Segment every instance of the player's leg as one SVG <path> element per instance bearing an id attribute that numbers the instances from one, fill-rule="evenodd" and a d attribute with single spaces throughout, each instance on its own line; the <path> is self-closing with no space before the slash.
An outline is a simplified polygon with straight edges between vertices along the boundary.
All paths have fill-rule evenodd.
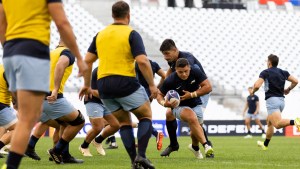
<path id="1" fill-rule="evenodd" d="M 262 138 L 266 138 L 266 136 L 264 128 L 258 116 L 256 114 L 255 122 L 259 127 L 260 130 L 262 130 Z"/>
<path id="2" fill-rule="evenodd" d="M 274 133 L 274 126 L 273 126 L 271 121 L 269 120 L 270 118 L 270 114 L 267 119 L 267 124 L 268 128 L 266 132 L 266 138 L 264 142 L 260 141 L 257 141 L 258 147 L 259 145 L 262 149 L 263 150 L 267 150 L 268 148 L 269 143 Z"/>
<path id="3" fill-rule="evenodd" d="M 167 119 L 166 122 L 167 129 L 170 141 L 170 145 L 159 155 L 164 156 L 168 156 L 174 151 L 178 151 L 179 147 L 179 145 L 177 139 L 177 132 L 176 134 L 177 128 L 177 122 L 176 118 L 173 114 L 171 110 L 172 109 L 167 109 L 166 116 Z"/>
<path id="4" fill-rule="evenodd" d="M 120 125 L 116 117 L 107 111 L 105 112 L 107 112 L 104 117 L 105 118 L 106 126 L 104 129 L 104 130 L 100 136 L 97 136 L 99 137 L 101 136 L 105 138 L 104 139 L 109 137 L 110 143 L 108 149 L 114 149 L 118 148 L 117 144 L 116 143 L 116 139 L 114 135 L 120 128 Z"/>
<path id="5" fill-rule="evenodd" d="M 105 152 L 102 146 L 102 143 L 105 139 L 106 138 L 115 133 L 120 129 L 120 125 L 116 117 L 109 112 L 107 110 L 105 114 L 104 112 L 104 116 L 103 116 L 105 120 L 109 125 L 108 125 L 105 127 L 100 135 L 94 139 L 93 144 L 96 148 L 98 153 L 101 155 L 105 155 Z"/>
<path id="6" fill-rule="evenodd" d="M 213 153 L 213 149 L 207 143 L 207 141 L 204 135 L 203 130 L 200 124 L 199 123 L 196 113 L 191 109 L 186 107 L 181 107 L 173 109 L 173 113 L 174 113 L 176 117 L 188 123 L 191 131 L 191 133 L 195 139 L 196 139 L 202 144 L 205 149 L 205 153 L 207 157 L 210 157 Z M 200 110 L 198 111 L 201 111 L 201 107 Z M 193 145 L 196 146 L 198 145 Z"/>
<path id="7" fill-rule="evenodd" d="M 38 120 L 41 114 L 43 102 L 45 97 L 45 92 L 49 91 L 49 60 L 45 59 L 41 59 L 22 55 L 15 55 L 3 59 L 5 70 L 5 74 L 9 84 L 9 90 L 15 95 L 17 99 L 18 109 L 18 122 L 15 128 L 15 130 L 12 136 L 10 152 L 6 162 L 7 168 L 18 168 L 22 158 L 26 150 L 30 135 L 31 131 L 35 124 Z"/>
<path id="8" fill-rule="evenodd" d="M 252 134 L 250 128 L 252 127 L 250 126 L 251 120 L 251 115 L 249 114 L 246 115 L 245 123 L 247 130 L 247 135 L 243 138 L 252 138 Z"/>
<path id="9" fill-rule="evenodd" d="M 6 125 L 4 129 L 6 130 L 4 131 L 8 131 L 10 132 L 5 132 L 0 139 L 0 149 L 1 149 L 6 145 L 10 143 L 12 134 L 13 134 L 14 130 L 14 129 L 16 125 L 17 119 L 16 121 L 16 117 L 15 115 L 15 120 L 10 122 L 8 125 Z M 0 158 L 4 158 L 5 157 L 0 154 Z"/>
<path id="10" fill-rule="evenodd" d="M 169 135 L 170 143 L 169 147 L 175 148 L 173 149 L 177 151 L 179 149 L 179 145 L 177 139 L 177 132 L 176 134 L 177 128 L 177 122 L 175 117 L 172 113 L 171 109 L 167 109 L 166 116 L 166 122 L 167 130 Z"/>
<path id="11" fill-rule="evenodd" d="M 3 108 L 0 112 L 0 125 L 4 132 L 1 136 L 0 141 L 0 149 L 1 149 L 6 145 L 10 143 L 12 134 L 13 134 L 16 124 L 18 120 L 15 113 L 13 108 L 9 107 L 5 107 L 7 108 Z"/>
<path id="12" fill-rule="evenodd" d="M 135 152 L 135 144 L 134 137 L 131 124 L 132 123 L 130 111 L 136 116 L 139 121 L 137 137 L 138 139 L 138 152 L 136 157 L 134 161 L 134 166 L 143 166 L 144 168 L 148 168 L 152 169 L 154 167 L 150 161 L 146 157 L 146 151 L 151 134 L 152 130 L 152 113 L 149 100 L 144 88 L 141 87 L 133 93 L 128 96 L 120 98 L 114 99 L 121 105 L 118 105 L 124 109 L 113 113 L 118 119 L 121 125 L 120 132 L 124 144 L 128 145 L 133 153 Z M 130 140 L 126 144 L 127 140 Z"/>
<path id="13" fill-rule="evenodd" d="M 35 148 L 36 144 L 42 136 L 44 133 L 49 127 L 50 126 L 46 123 L 44 123 L 40 122 L 36 124 L 35 129 L 29 140 L 28 146 L 26 150 L 25 155 L 26 155 L 31 158 L 35 160 L 41 160 L 41 159 L 35 151 Z"/>
<path id="14" fill-rule="evenodd" d="M 79 148 L 79 149 L 83 155 L 84 156 L 92 156 L 88 148 L 90 143 L 93 141 L 96 136 L 100 133 L 104 126 L 103 112 L 104 110 L 103 106 L 100 105 L 102 104 L 96 103 L 88 103 L 84 106 L 86 106 L 87 115 L 89 116 L 89 119 L 92 126 L 92 128 L 88 131 L 83 143 L 81 145 Z M 106 153 L 102 154 L 105 155 L 105 154 Z"/>
<path id="15" fill-rule="evenodd" d="M 69 142 L 74 138 L 84 125 L 85 120 L 84 119 L 83 115 L 77 110 L 73 110 L 72 112 L 68 114 L 58 118 L 58 120 L 64 122 L 68 124 L 65 128 L 58 142 L 53 149 L 50 149 L 49 152 L 54 161 L 59 164 L 63 162 L 62 161 L 63 159 L 61 157 L 62 153 L 66 146 L 68 146 Z M 64 102 L 63 98 L 59 99 L 57 100 Z"/>

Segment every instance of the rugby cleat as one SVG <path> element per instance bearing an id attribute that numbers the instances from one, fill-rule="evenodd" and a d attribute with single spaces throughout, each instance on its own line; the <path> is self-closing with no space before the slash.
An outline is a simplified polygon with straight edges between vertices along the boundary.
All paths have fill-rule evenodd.
<path id="1" fill-rule="evenodd" d="M 269 148 L 264 145 L 264 142 L 260 141 L 257 141 L 257 145 L 263 149 L 261 150 L 265 150 L 264 151 L 268 149 Z"/>
<path id="2" fill-rule="evenodd" d="M 249 134 L 243 137 L 246 139 L 253 138 L 251 137 L 253 136 Z"/>
<path id="3" fill-rule="evenodd" d="M 79 150 L 82 154 L 83 156 L 88 157 L 92 157 L 93 156 L 90 152 L 89 148 L 83 148 L 80 146 L 79 145 Z"/>
<path id="4" fill-rule="evenodd" d="M 135 168 L 139 168 L 143 167 L 145 169 L 155 169 L 154 165 L 153 165 L 149 159 L 145 158 L 141 157 L 143 156 L 137 155 L 134 161 L 134 166 Z"/>
<path id="5" fill-rule="evenodd" d="M 295 126 L 297 127 L 298 131 L 300 131 L 300 118 L 296 118 L 294 121 Z"/>
<path id="6" fill-rule="evenodd" d="M 37 155 L 38 154 L 34 151 L 36 150 L 29 147 L 27 147 L 27 149 L 25 153 L 25 155 L 35 160 L 39 160 L 38 161 L 42 159 Z"/>
<path id="7" fill-rule="evenodd" d="M 156 139 L 157 146 L 157 150 L 161 150 L 162 148 L 163 139 L 164 135 L 162 132 L 158 132 Z"/>
<path id="8" fill-rule="evenodd" d="M 200 153 L 200 149 L 197 151 L 194 150 L 192 146 L 192 144 L 189 144 L 188 148 L 192 153 L 193 151 L 194 156 L 198 159 L 203 159 L 203 156 L 201 152 Z"/>
<path id="9" fill-rule="evenodd" d="M 170 145 L 159 155 L 164 156 L 168 156 L 174 151 L 178 151 L 179 147 L 179 145 L 173 146 Z"/>
<path id="10" fill-rule="evenodd" d="M 103 148 L 101 143 L 97 143 L 94 139 L 92 142 L 93 147 L 94 145 L 98 153 L 99 154 L 103 156 L 107 155 L 106 154 L 104 149 Z"/>
<path id="11" fill-rule="evenodd" d="M 205 154 L 206 158 L 214 158 L 214 151 L 212 147 L 207 144 L 205 146 Z"/>

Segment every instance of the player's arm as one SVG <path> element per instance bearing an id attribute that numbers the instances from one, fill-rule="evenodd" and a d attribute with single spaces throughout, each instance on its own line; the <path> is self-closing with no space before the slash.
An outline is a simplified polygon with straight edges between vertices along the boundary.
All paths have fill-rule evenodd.
<path id="1" fill-rule="evenodd" d="M 294 77 L 291 75 L 290 75 L 287 80 L 292 83 L 290 85 L 287 89 L 284 90 L 285 95 L 289 94 L 290 91 L 298 84 L 298 80 Z"/>
<path id="2" fill-rule="evenodd" d="M 166 77 L 167 77 L 172 73 L 172 69 L 170 68 L 169 68 L 166 73 Z"/>
<path id="3" fill-rule="evenodd" d="M 157 87 L 156 87 L 154 82 L 152 68 L 150 62 L 147 57 L 146 54 L 145 49 L 142 38 L 141 37 L 136 31 L 132 31 L 129 38 L 130 48 L 131 46 L 131 52 L 136 61 L 141 72 L 144 78 L 149 86 L 149 90 L 151 91 L 151 95 L 150 98 L 156 98 L 157 94 Z"/>
<path id="4" fill-rule="evenodd" d="M 256 109 L 254 113 L 254 114 L 258 114 L 260 109 L 260 105 L 259 101 L 256 101 Z"/>
<path id="5" fill-rule="evenodd" d="M 68 58 L 73 56 L 71 56 L 61 55 L 55 67 L 54 74 L 54 88 L 51 92 L 51 96 L 48 96 L 47 99 L 49 103 L 52 103 L 56 101 L 57 99 L 58 92 L 60 87 L 61 83 L 65 70 L 70 64 L 70 58 Z"/>
<path id="6" fill-rule="evenodd" d="M 161 78 L 159 84 L 157 86 L 159 89 L 162 85 L 162 84 L 164 81 L 166 77 L 166 76 L 165 72 L 161 69 L 160 68 L 157 72 L 157 73 Z"/>
<path id="7" fill-rule="evenodd" d="M 247 101 L 244 107 L 243 114 L 243 116 L 245 116 L 245 114 L 248 108 L 248 103 Z"/>
<path id="8" fill-rule="evenodd" d="M 84 86 L 80 89 L 79 94 L 79 98 L 81 101 L 84 96 L 92 97 L 93 93 L 91 89 L 91 75 L 93 64 L 97 59 L 97 55 L 95 53 L 87 52 L 86 56 L 85 57 L 84 61 L 87 65 L 87 70 L 85 74 L 83 75 L 84 81 Z"/>
<path id="9" fill-rule="evenodd" d="M 195 98 L 201 96 L 202 96 L 211 92 L 212 91 L 212 87 L 210 81 L 207 79 L 203 80 L 199 85 L 199 88 L 197 90 L 189 92 L 189 91 L 182 90 L 184 91 L 182 92 L 186 93 L 182 96 L 180 96 L 180 100 L 185 100 Z"/>
<path id="10" fill-rule="evenodd" d="M 3 6 L 1 2 L 0 3 L 0 41 L 2 45 L 3 46 L 6 39 L 5 36 L 7 25 L 6 17 L 5 15 Z"/>
<path id="11" fill-rule="evenodd" d="M 67 18 L 63 8 L 63 4 L 60 2 L 49 2 L 48 5 L 48 9 L 51 16 L 56 25 L 61 37 L 63 41 L 70 50 L 77 60 L 77 64 L 79 69 L 79 73 L 78 76 L 82 76 L 87 70 L 86 64 L 84 63 L 78 47 L 76 41 L 75 36 L 72 30 L 72 28 Z"/>
<path id="12" fill-rule="evenodd" d="M 262 85 L 264 83 L 264 79 L 263 78 L 259 78 L 254 84 L 253 89 L 251 93 L 251 95 L 255 95 L 254 94 L 258 89 L 259 91 L 259 89 Z"/>
<path id="13" fill-rule="evenodd" d="M 158 93 L 156 98 L 158 103 L 164 107 L 167 107 L 172 108 L 176 106 L 176 102 L 173 102 L 173 104 L 167 100 L 165 100 L 164 96 L 166 95 L 164 94 L 159 90 L 158 89 Z"/>

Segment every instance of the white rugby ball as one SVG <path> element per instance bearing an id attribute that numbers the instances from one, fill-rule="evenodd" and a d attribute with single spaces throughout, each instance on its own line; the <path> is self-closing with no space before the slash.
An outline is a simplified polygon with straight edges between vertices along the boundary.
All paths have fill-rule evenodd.
<path id="1" fill-rule="evenodd" d="M 169 90 L 166 95 L 167 100 L 171 102 L 171 103 L 176 102 L 176 106 L 174 107 L 178 107 L 180 103 L 180 96 L 177 91 L 173 90 Z"/>

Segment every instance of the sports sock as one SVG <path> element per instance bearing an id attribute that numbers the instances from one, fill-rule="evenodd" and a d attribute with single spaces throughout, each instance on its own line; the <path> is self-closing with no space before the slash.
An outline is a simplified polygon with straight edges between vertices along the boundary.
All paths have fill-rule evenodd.
<path id="1" fill-rule="evenodd" d="M 290 120 L 290 125 L 295 125 L 294 120 Z"/>
<path id="2" fill-rule="evenodd" d="M 125 148 L 126 148 L 128 154 L 129 154 L 131 161 L 131 163 L 133 163 L 135 159 L 136 155 L 135 141 L 134 136 L 133 129 L 131 125 L 126 125 L 128 126 L 121 126 L 120 131 L 121 138 Z"/>
<path id="3" fill-rule="evenodd" d="M 265 148 L 266 146 L 267 148 L 270 141 L 270 139 L 265 139 L 264 144 Z"/>
<path id="4" fill-rule="evenodd" d="M 137 135 L 138 141 L 138 154 L 143 157 L 146 158 L 146 155 L 145 155 L 149 140 L 151 136 L 152 130 L 152 121 L 149 119 L 145 119 L 147 118 L 140 120 L 139 122 Z"/>
<path id="5" fill-rule="evenodd" d="M 53 149 L 54 152 L 58 154 L 61 154 L 64 149 L 68 144 L 69 142 L 64 140 L 64 139 L 61 138 L 58 142 Z"/>
<path id="6" fill-rule="evenodd" d="M 170 141 L 170 145 L 173 146 L 177 146 L 178 144 L 176 131 L 177 129 L 177 123 L 176 119 L 172 121 L 166 121 L 166 124 L 169 136 Z"/>
<path id="7" fill-rule="evenodd" d="M 152 135 L 156 137 L 157 137 L 158 133 L 156 129 L 152 126 Z"/>
<path id="8" fill-rule="evenodd" d="M 66 156 L 70 155 L 69 150 L 69 141 L 62 151 L 62 155 L 65 156 Z"/>
<path id="9" fill-rule="evenodd" d="M 95 138 L 95 141 L 98 143 L 102 143 L 105 138 L 101 135 L 99 135 L 99 136 Z"/>
<path id="10" fill-rule="evenodd" d="M 15 169 L 19 168 L 20 163 L 22 159 L 23 155 L 18 154 L 14 152 L 12 152 L 10 151 L 6 162 L 7 166 L 7 169 Z"/>
<path id="11" fill-rule="evenodd" d="M 115 143 L 116 141 L 116 139 L 114 135 L 110 137 L 110 139 L 111 143 Z"/>
<path id="12" fill-rule="evenodd" d="M 209 141 L 207 135 L 207 134 L 204 128 L 202 127 L 205 138 L 207 142 Z"/>
<path id="13" fill-rule="evenodd" d="M 88 147 L 90 143 L 86 142 L 86 140 L 83 140 L 85 141 L 81 144 L 81 148 L 88 148 Z"/>
<path id="14" fill-rule="evenodd" d="M 248 131 L 248 135 L 251 135 L 251 131 L 249 129 Z"/>
<path id="15" fill-rule="evenodd" d="M 34 149 L 36 145 L 36 144 L 38 141 L 40 139 L 32 135 L 30 138 L 29 142 L 28 147 Z"/>
<path id="16" fill-rule="evenodd" d="M 2 149 L 5 145 L 1 140 L 0 143 L 0 149 Z"/>
<path id="17" fill-rule="evenodd" d="M 199 149 L 199 146 L 196 146 L 192 145 L 192 147 L 195 151 L 199 151 L 200 147 Z"/>

